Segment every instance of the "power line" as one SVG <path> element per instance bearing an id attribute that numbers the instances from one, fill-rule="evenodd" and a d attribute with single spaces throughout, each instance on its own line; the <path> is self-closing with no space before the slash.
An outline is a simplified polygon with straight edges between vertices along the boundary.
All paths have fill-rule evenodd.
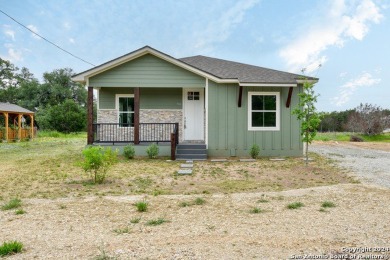
<path id="1" fill-rule="evenodd" d="M 47 42 L 51 44 L 57 48 L 70 55 L 77 59 L 78 59 L 90 65 L 95 66 L 97 66 L 77 56 L 66 50 L 49 40 L 35 32 L 12 17 L 0 9 L 1 14 L 2 13 L 24 28 L 26 29 L 35 35 L 39 37 Z"/>

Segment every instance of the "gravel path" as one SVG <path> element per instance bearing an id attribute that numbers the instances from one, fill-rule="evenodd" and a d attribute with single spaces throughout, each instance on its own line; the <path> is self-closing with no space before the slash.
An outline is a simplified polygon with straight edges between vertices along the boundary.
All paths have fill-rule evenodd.
<path id="1" fill-rule="evenodd" d="M 321 154 L 335 160 L 340 166 L 350 170 L 362 181 L 390 188 L 390 152 L 372 149 L 362 148 L 346 144 L 330 143 L 315 143 L 309 147 L 309 151 Z"/>

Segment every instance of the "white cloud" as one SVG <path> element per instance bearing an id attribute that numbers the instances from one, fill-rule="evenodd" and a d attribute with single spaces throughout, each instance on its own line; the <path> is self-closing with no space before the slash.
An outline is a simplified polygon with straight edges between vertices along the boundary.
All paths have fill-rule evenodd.
<path id="1" fill-rule="evenodd" d="M 339 96 L 335 97 L 332 99 L 332 103 L 336 105 L 337 106 L 341 106 L 348 102 L 357 89 L 361 87 L 369 87 L 373 85 L 377 84 L 382 80 L 378 78 L 373 78 L 373 77 L 370 73 L 366 72 L 365 72 L 358 77 L 349 81 L 343 85 L 339 87 L 340 91 L 339 92 Z"/>
<path id="2" fill-rule="evenodd" d="M 15 62 L 22 61 L 23 59 L 22 52 L 20 51 L 15 50 L 12 45 L 7 45 L 9 44 L 5 45 L 4 46 L 8 49 L 7 51 L 7 55 L 6 55 L 2 57 L 3 59 L 11 61 L 13 63 L 17 63 Z"/>
<path id="3" fill-rule="evenodd" d="M 67 22 L 65 22 L 64 21 L 63 26 L 66 30 L 70 30 L 71 29 L 71 25 Z"/>
<path id="4" fill-rule="evenodd" d="M 290 71 L 297 72 L 304 68 L 308 73 L 312 72 L 321 64 L 325 63 L 328 59 L 323 53 L 327 48 L 332 46 L 343 47 L 346 40 L 351 39 L 362 40 L 368 32 L 370 23 L 379 23 L 383 18 L 380 7 L 375 4 L 372 0 L 354 1 L 334 0 L 331 5 L 327 13 L 309 28 L 304 28 L 301 34 L 280 50 L 279 55 L 286 61 Z"/>
<path id="5" fill-rule="evenodd" d="M 14 31 L 10 29 L 5 29 L 4 31 L 5 35 L 9 37 L 14 41 L 15 41 L 15 31 Z"/>
<path id="6" fill-rule="evenodd" d="M 75 43 L 75 42 L 74 38 L 69 38 L 69 42 L 73 44 Z"/>
<path id="7" fill-rule="evenodd" d="M 32 25 L 27 25 L 27 29 L 28 28 L 32 31 L 38 34 L 39 31 L 38 30 L 36 26 Z M 41 39 L 40 37 L 33 33 L 32 32 L 32 37 L 36 39 Z"/>
<path id="8" fill-rule="evenodd" d="M 195 42 L 195 48 L 199 50 L 197 51 L 204 52 L 210 51 L 213 47 L 213 43 L 223 42 L 228 39 L 236 25 L 242 22 L 246 11 L 256 5 L 260 0 L 243 0 L 236 2 L 236 4 L 225 12 L 217 19 L 210 23 L 204 30 L 200 32 L 195 35 L 197 42 Z"/>

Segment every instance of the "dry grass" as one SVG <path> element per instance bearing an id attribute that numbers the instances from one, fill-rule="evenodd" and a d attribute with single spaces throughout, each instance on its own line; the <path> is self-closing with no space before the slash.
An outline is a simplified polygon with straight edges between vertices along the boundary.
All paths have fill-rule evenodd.
<path id="1" fill-rule="evenodd" d="M 101 185 L 95 185 L 90 181 L 92 177 L 84 173 L 79 164 L 82 159 L 81 152 L 85 146 L 85 136 L 70 138 L 38 138 L 32 142 L 13 143 L 9 144 L 0 142 L 0 200 L 16 197 L 25 198 L 52 198 L 63 197 L 148 194 L 152 195 L 169 194 L 195 194 L 276 191 L 353 182 L 355 181 L 345 173 L 334 167 L 329 160 L 313 155 L 315 161 L 306 168 L 300 158 L 290 158 L 285 161 L 270 161 L 266 158 L 260 159 L 255 162 L 246 163 L 234 161 L 216 163 L 207 161 L 203 162 L 195 162 L 194 174 L 190 176 L 180 176 L 176 174 L 182 162 L 168 162 L 164 159 L 151 160 L 147 159 L 126 160 L 122 157 L 119 162 L 109 170 L 105 183 Z"/>

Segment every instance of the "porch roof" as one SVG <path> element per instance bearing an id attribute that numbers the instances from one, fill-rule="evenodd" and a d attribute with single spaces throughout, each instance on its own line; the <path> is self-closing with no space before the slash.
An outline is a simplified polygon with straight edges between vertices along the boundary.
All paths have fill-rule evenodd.
<path id="1" fill-rule="evenodd" d="M 35 113 L 29 110 L 14 104 L 8 103 L 0 102 L 0 112 L 7 112 L 16 113 L 29 114 L 33 114 Z"/>

